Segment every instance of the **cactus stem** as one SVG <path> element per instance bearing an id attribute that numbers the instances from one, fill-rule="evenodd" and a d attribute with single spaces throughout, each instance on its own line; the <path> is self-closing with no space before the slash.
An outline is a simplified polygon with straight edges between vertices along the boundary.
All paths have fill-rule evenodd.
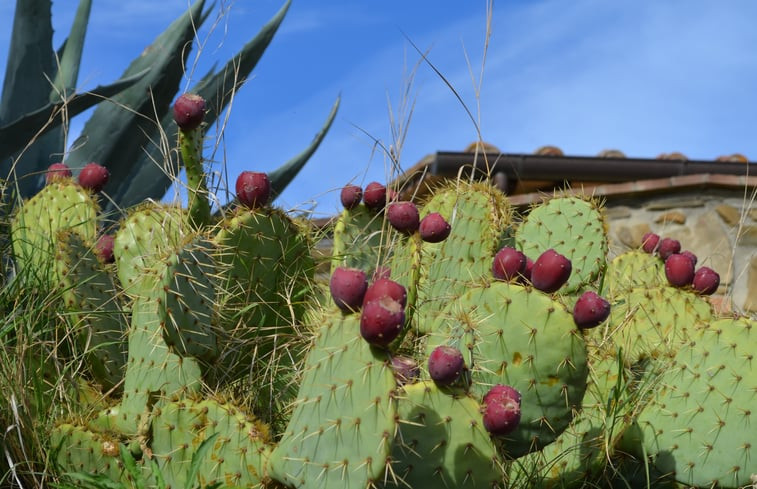
<path id="1" fill-rule="evenodd" d="M 202 126 L 193 129 L 179 131 L 179 145 L 187 176 L 188 202 L 190 223 L 196 228 L 204 227 L 210 223 L 210 212 L 209 195 L 206 182 L 206 176 L 202 164 Z"/>

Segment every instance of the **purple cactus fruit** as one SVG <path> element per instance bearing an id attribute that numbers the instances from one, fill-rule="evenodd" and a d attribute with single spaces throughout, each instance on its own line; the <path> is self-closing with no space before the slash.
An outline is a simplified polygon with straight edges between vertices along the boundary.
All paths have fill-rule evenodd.
<path id="1" fill-rule="evenodd" d="M 709 267 L 700 267 L 695 274 L 692 283 L 693 289 L 698 293 L 702 295 L 711 295 L 716 292 L 720 284 L 720 278 L 719 274 Z"/>
<path id="2" fill-rule="evenodd" d="M 658 253 L 660 257 L 664 262 L 668 257 L 674 254 L 678 254 L 681 249 L 681 245 L 679 241 L 671 238 L 664 238 L 659 241 Z"/>
<path id="3" fill-rule="evenodd" d="M 110 234 L 103 234 L 98 240 L 95 246 L 95 253 L 98 257 L 103 263 L 113 263 L 115 260 L 113 249 L 114 251 L 114 236 Z"/>
<path id="4" fill-rule="evenodd" d="M 181 130 L 191 130 L 196 128 L 202 123 L 205 114 L 206 102 L 200 95 L 185 93 L 178 97 L 173 107 L 174 119 Z"/>
<path id="5" fill-rule="evenodd" d="M 505 436 L 510 434 L 518 427 L 521 417 L 521 394 L 515 389 L 506 385 L 497 384 L 491 388 L 483 398 L 483 423 L 486 430 L 493 436 Z"/>
<path id="6" fill-rule="evenodd" d="M 367 287 L 366 274 L 361 270 L 354 268 L 337 267 L 334 271 L 330 279 L 330 292 L 335 303 L 343 312 L 351 312 L 359 309 L 362 304 Z"/>
<path id="7" fill-rule="evenodd" d="M 78 181 L 81 186 L 96 193 L 101 191 L 105 187 L 110 175 L 108 170 L 103 166 L 93 162 L 91 162 L 84 166 L 78 177 Z"/>
<path id="8" fill-rule="evenodd" d="M 527 257 L 526 258 L 526 264 L 523 271 L 518 279 L 518 283 L 523 284 L 527 284 L 531 282 L 531 277 L 534 264 L 534 261 Z"/>
<path id="9" fill-rule="evenodd" d="M 365 303 L 362 310 L 360 322 L 360 330 L 361 334 L 366 341 L 372 345 L 382 347 L 388 346 L 401 332 L 405 320 L 404 307 L 398 302 L 389 297 L 385 297 Z"/>
<path id="10" fill-rule="evenodd" d="M 642 238 L 642 248 L 646 253 L 650 254 L 654 253 L 658 245 L 660 240 L 660 236 L 651 232 L 647 232 L 649 233 L 644 234 Z"/>
<path id="11" fill-rule="evenodd" d="M 420 222 L 419 212 L 415 204 L 407 201 L 401 202 L 393 202 L 388 205 L 387 210 L 387 218 L 390 224 L 398 231 L 405 234 L 411 234 L 418 230 Z"/>
<path id="12" fill-rule="evenodd" d="M 349 210 L 354 208 L 358 206 L 362 200 L 363 194 L 362 188 L 356 185 L 348 184 L 343 187 L 341 191 L 340 198 L 341 202 L 345 209 Z"/>
<path id="13" fill-rule="evenodd" d="M 506 281 L 511 281 L 523 275 L 525 271 L 527 263 L 527 258 L 522 252 L 514 248 L 506 246 L 499 250 L 494 257 L 492 268 L 492 272 L 495 279 Z"/>
<path id="14" fill-rule="evenodd" d="M 692 284 L 695 274 L 695 267 L 690 258 L 680 254 L 671 254 L 665 261 L 664 270 L 669 283 L 675 287 L 685 287 Z"/>
<path id="15" fill-rule="evenodd" d="M 377 182 L 371 182 L 366 187 L 363 193 L 363 202 L 368 208 L 374 211 L 380 211 L 385 207 L 387 198 L 387 190 L 385 186 Z"/>
<path id="16" fill-rule="evenodd" d="M 568 280 L 572 270 L 572 266 L 570 260 L 553 249 L 549 249 L 538 257 L 534 264 L 531 274 L 531 282 L 535 288 L 547 293 L 553 293 L 562 287 Z"/>
<path id="17" fill-rule="evenodd" d="M 57 162 L 50 165 L 47 171 L 46 176 L 46 184 L 50 184 L 51 182 L 56 181 L 63 180 L 72 177 L 72 173 L 69 167 L 65 164 L 61 162 Z"/>
<path id="18" fill-rule="evenodd" d="M 398 283 L 387 278 L 381 278 L 376 280 L 367 287 L 363 301 L 364 306 L 368 302 L 379 300 L 384 297 L 388 297 L 397 302 L 400 303 L 403 308 L 406 306 L 407 294 L 405 287 Z"/>
<path id="19" fill-rule="evenodd" d="M 465 368 L 465 364 L 463 356 L 459 349 L 449 346 L 442 345 L 435 348 L 431 353 L 428 360 L 428 368 L 430 377 L 438 384 L 443 385 L 450 385 L 457 381 L 461 376 Z"/>
<path id="20" fill-rule="evenodd" d="M 403 385 L 415 382 L 420 376 L 420 367 L 414 359 L 406 356 L 393 356 L 391 359 L 391 367 L 398 385 L 402 386 Z"/>
<path id="21" fill-rule="evenodd" d="M 237 177 L 235 188 L 238 200 L 243 205 L 251 209 L 255 209 L 264 206 L 269 200 L 271 193 L 271 186 L 267 174 L 258 172 L 244 171 Z"/>
<path id="22" fill-rule="evenodd" d="M 451 228 L 447 221 L 438 213 L 430 213 L 421 220 L 419 228 L 421 239 L 426 242 L 433 243 L 437 243 L 446 239 L 449 235 L 451 231 Z"/>
<path id="23" fill-rule="evenodd" d="M 692 252 L 688 250 L 684 250 L 686 251 L 681 251 L 680 254 L 687 257 L 691 260 L 695 266 L 698 261 L 698 259 L 696 255 Z"/>
<path id="24" fill-rule="evenodd" d="M 592 291 L 585 291 L 574 305 L 573 314 L 574 321 L 578 328 L 583 329 L 589 329 L 597 326 L 603 322 L 610 314 L 610 303 L 605 299 Z"/>

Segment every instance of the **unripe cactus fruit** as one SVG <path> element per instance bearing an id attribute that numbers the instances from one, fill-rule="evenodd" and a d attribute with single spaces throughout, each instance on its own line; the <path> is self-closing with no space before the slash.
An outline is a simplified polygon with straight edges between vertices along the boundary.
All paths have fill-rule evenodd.
<path id="1" fill-rule="evenodd" d="M 353 268 L 337 267 L 334 271 L 330 279 L 330 292 L 335 303 L 342 311 L 349 312 L 359 309 L 362 304 L 367 287 L 366 273 L 361 270 Z"/>
<path id="2" fill-rule="evenodd" d="M 103 166 L 93 162 L 84 166 L 78 177 L 78 181 L 81 186 L 96 193 L 102 190 L 108 181 L 110 175 L 108 170 Z"/>
<path id="3" fill-rule="evenodd" d="M 358 206 L 362 200 L 363 194 L 362 188 L 356 185 L 348 184 L 343 187 L 341 191 L 340 198 L 341 202 L 345 209 L 349 210 L 354 208 Z"/>
<path id="4" fill-rule="evenodd" d="M 702 267 L 695 272 L 692 284 L 693 289 L 698 293 L 702 295 L 711 295 L 716 292 L 720 284 L 720 278 L 719 274 L 709 267 Z"/>
<path id="5" fill-rule="evenodd" d="M 679 253 L 682 255 L 688 257 L 695 266 L 698 261 L 698 259 L 696 255 L 692 252 L 688 250 L 686 250 Z"/>
<path id="6" fill-rule="evenodd" d="M 258 172 L 244 171 L 237 178 L 235 189 L 239 202 L 243 205 L 251 209 L 262 207 L 268 202 L 271 192 L 271 186 L 267 174 Z"/>
<path id="7" fill-rule="evenodd" d="M 420 377 L 420 367 L 416 361 L 413 358 L 405 356 L 393 356 L 391 360 L 391 367 L 398 385 L 402 386 L 403 385 L 415 382 Z"/>
<path id="8" fill-rule="evenodd" d="M 390 224 L 399 232 L 407 234 L 411 234 L 418 230 L 420 222 L 419 212 L 415 204 L 411 202 L 404 201 L 402 202 L 393 202 L 388 205 L 387 212 L 387 218 Z"/>
<path id="9" fill-rule="evenodd" d="M 98 240 L 95 246 L 95 252 L 99 259 L 104 263 L 113 263 L 115 260 L 113 251 L 114 247 L 114 236 L 109 234 L 103 234 Z"/>
<path id="10" fill-rule="evenodd" d="M 379 211 L 385 207 L 386 203 L 387 190 L 385 186 L 377 182 L 371 182 L 366 187 L 363 193 L 363 202 L 370 210 Z"/>
<path id="11" fill-rule="evenodd" d="M 197 128 L 202 122 L 205 114 L 206 102 L 200 95 L 185 93 L 178 97 L 173 107 L 174 120 L 175 120 L 180 129 L 187 131 Z"/>
<path id="12" fill-rule="evenodd" d="M 464 359 L 462 353 L 456 348 L 449 346 L 442 345 L 435 348 L 431 353 L 429 357 L 428 364 L 429 375 L 437 384 L 444 385 L 450 385 L 457 381 L 461 376 L 465 367 Z"/>
<path id="13" fill-rule="evenodd" d="M 388 297 L 397 302 L 400 303 L 403 308 L 406 306 L 407 294 L 405 287 L 398 283 L 387 278 L 379 278 L 369 285 L 365 293 L 363 301 L 364 305 L 368 302 L 379 300 L 385 297 Z"/>
<path id="14" fill-rule="evenodd" d="M 521 418 L 521 396 L 519 392 L 513 388 L 505 385 L 497 384 L 489 390 L 483 399 L 483 423 L 486 430 L 494 436 L 505 436 L 513 432 L 517 427 Z"/>
<path id="15" fill-rule="evenodd" d="M 398 302 L 389 297 L 383 297 L 383 298 L 365 303 L 362 310 L 360 322 L 360 330 L 361 334 L 366 341 L 372 345 L 382 347 L 389 345 L 401 332 L 405 320 L 404 307 Z"/>
<path id="16" fill-rule="evenodd" d="M 679 241 L 671 238 L 664 238 L 659 242 L 658 252 L 663 261 L 667 260 L 668 257 L 674 254 L 678 254 L 681 249 L 681 245 Z"/>
<path id="17" fill-rule="evenodd" d="M 605 299 L 592 291 L 585 291 L 576 302 L 573 311 L 573 316 L 575 324 L 581 329 L 587 329 L 595 327 L 602 323 L 610 315 L 610 303 Z"/>
<path id="18" fill-rule="evenodd" d="M 525 271 L 527 263 L 527 258 L 522 252 L 514 248 L 506 246 L 499 250 L 495 255 L 492 266 L 492 272 L 495 279 L 506 281 L 510 281 L 522 276 Z"/>
<path id="19" fill-rule="evenodd" d="M 430 213 L 421 220 L 419 228 L 421 239 L 426 242 L 433 243 L 437 243 L 446 239 L 449 235 L 451 231 L 451 227 L 440 213 Z"/>
<path id="20" fill-rule="evenodd" d="M 644 234 L 642 238 L 642 248 L 646 253 L 650 254 L 654 253 L 658 246 L 660 240 L 660 236 L 654 233 L 649 232 Z"/>
<path id="21" fill-rule="evenodd" d="M 690 258 L 680 254 L 671 254 L 665 261 L 665 265 L 664 267 L 666 276 L 670 284 L 676 287 L 684 287 L 692 284 L 695 274 L 695 268 Z"/>
<path id="22" fill-rule="evenodd" d="M 46 183 L 48 184 L 54 181 L 60 180 L 72 177 L 72 173 L 69 167 L 65 164 L 61 162 L 51 164 L 49 167 L 46 174 Z"/>
<path id="23" fill-rule="evenodd" d="M 538 257 L 534 264 L 531 274 L 531 282 L 535 288 L 547 293 L 552 293 L 556 291 L 568 281 L 572 270 L 572 266 L 570 260 L 553 249 L 548 249 Z"/>

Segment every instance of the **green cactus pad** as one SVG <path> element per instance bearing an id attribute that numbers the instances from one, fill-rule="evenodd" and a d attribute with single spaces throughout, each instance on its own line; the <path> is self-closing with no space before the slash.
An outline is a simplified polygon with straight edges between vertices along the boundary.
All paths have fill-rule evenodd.
<path id="1" fill-rule="evenodd" d="M 86 245 L 79 234 L 69 230 L 58 232 L 56 262 L 64 306 L 68 312 L 68 316 L 76 328 L 79 344 L 86 349 L 90 369 L 95 378 L 106 390 L 114 387 L 122 380 L 127 356 L 125 349 L 126 318 L 123 304 L 112 277 L 95 256 L 90 247 Z"/>
<path id="2" fill-rule="evenodd" d="M 579 289 L 582 285 L 593 282 L 597 278 L 604 267 L 608 248 L 604 219 L 600 210 L 594 202 L 575 197 L 561 197 L 552 199 L 532 209 L 524 221 L 518 228 L 515 235 L 517 246 L 521 251 L 534 261 L 546 250 L 552 249 L 565 256 L 571 261 L 572 269 L 571 276 L 560 292 L 569 293 Z"/>
<path id="3" fill-rule="evenodd" d="M 641 287 L 655 288 L 667 284 L 662 260 L 658 257 L 639 250 L 633 250 L 617 256 L 609 263 L 605 275 L 605 289 L 609 298 L 619 297 L 634 288 Z"/>
<path id="4" fill-rule="evenodd" d="M 270 452 L 267 428 L 243 413 L 232 405 L 211 399 L 200 401 L 185 399 L 168 403 L 156 409 L 153 414 L 151 444 L 152 455 L 156 459 L 167 484 L 173 487 L 193 487 L 197 484 L 204 488 L 220 482 L 224 487 L 235 486 L 250 488 L 261 488 L 265 479 L 264 468 Z M 187 480 L 192 457 L 197 455 L 201 444 L 206 441 L 212 445 L 201 460 L 196 480 Z"/>
<path id="5" fill-rule="evenodd" d="M 433 212 L 439 212 L 451 226 L 450 236 L 440 243 L 425 243 L 421 245 L 420 275 L 417 291 L 415 326 L 419 332 L 430 332 L 434 319 L 442 308 L 471 287 L 491 277 L 492 262 L 510 222 L 510 210 L 502 194 L 491 186 L 479 183 L 473 184 L 458 181 L 453 185 L 437 192 L 421 211 L 421 218 Z M 414 255 L 418 247 L 416 240 L 409 240 L 397 252 L 392 267 L 392 276 L 409 288 L 417 286 L 411 282 L 413 278 Z"/>
<path id="6" fill-rule="evenodd" d="M 270 458 L 269 475 L 281 483 L 298 488 L 366 488 L 369 483 L 382 480 L 396 427 L 396 407 L 392 396 L 396 385 L 386 352 L 371 347 L 360 335 L 358 315 L 329 318 L 319 330 L 306 359 L 300 388 L 291 419 L 282 439 Z"/>
<path id="7" fill-rule="evenodd" d="M 225 343 L 231 346 L 220 354 L 228 376 L 234 376 L 241 372 L 249 372 L 251 363 L 267 362 L 276 345 L 280 345 L 295 333 L 294 327 L 304 315 L 307 297 L 311 287 L 314 267 L 307 240 L 292 220 L 279 210 L 267 208 L 255 210 L 240 209 L 235 216 L 225 222 L 214 239 L 221 294 L 219 300 L 220 322 L 230 340 Z"/>
<path id="8" fill-rule="evenodd" d="M 659 388 L 639 415 L 638 422 L 643 434 L 643 442 L 656 467 L 662 472 L 673 473 L 676 479 L 687 486 L 710 487 L 748 487 L 751 482 L 750 476 L 757 471 L 757 399 L 757 363 L 753 360 L 757 345 L 757 322 L 745 318 L 717 320 L 690 333 L 686 343 L 680 349 L 662 375 Z"/>
<path id="9" fill-rule="evenodd" d="M 379 251 L 388 234 L 384 232 L 384 221 L 383 214 L 371 211 L 365 205 L 361 204 L 350 210 L 346 209 L 341 213 L 334 227 L 331 267 L 331 273 L 338 267 L 357 268 L 367 272 L 375 269 L 381 260 L 388 260 L 386 256 L 379 256 Z"/>
<path id="10" fill-rule="evenodd" d="M 396 435 L 391 457 L 394 462 L 388 472 L 385 487 L 411 487 L 415 489 L 447 487 L 462 488 L 494 488 L 502 486 L 503 476 L 503 464 L 489 434 L 484 428 L 480 404 L 468 395 L 440 389 L 431 380 L 405 386 L 398 394 L 399 431 Z"/>
<path id="11" fill-rule="evenodd" d="M 210 253 L 212 245 L 198 237 L 168 259 L 162 281 L 162 289 L 165 293 L 165 300 L 160 301 L 159 313 L 162 315 L 163 337 L 167 345 L 180 356 L 193 356 L 205 362 L 211 362 L 219 355 L 218 338 L 212 324 L 214 313 L 216 292 L 213 261 Z"/>
<path id="12" fill-rule="evenodd" d="M 551 443 L 569 424 L 573 410 L 579 407 L 586 387 L 587 369 L 587 357 L 585 343 L 570 314 L 560 304 L 541 292 L 509 283 L 495 282 L 488 286 L 472 289 L 450 304 L 440 315 L 427 344 L 427 353 L 440 344 L 455 346 L 463 352 L 467 365 L 471 370 L 472 392 L 480 399 L 495 384 L 511 385 L 522 394 L 521 421 L 519 427 L 505 439 L 504 447 L 510 457 L 518 457 Z"/>
<path id="13" fill-rule="evenodd" d="M 601 327 L 590 331 L 593 338 L 602 337 L 601 341 L 608 341 L 623 349 L 627 361 L 634 364 L 645 357 L 654 357 L 667 354 L 685 340 L 687 335 L 712 317 L 712 309 L 709 303 L 697 296 L 684 290 L 665 286 L 654 288 L 641 287 L 633 289 L 612 301 L 610 319 Z"/>
<path id="14" fill-rule="evenodd" d="M 154 285 L 152 277 L 144 272 L 161 265 L 162 260 L 182 243 L 192 231 L 186 223 L 186 212 L 179 207 L 150 204 L 134 210 L 121 224 L 114 240 L 114 255 L 116 259 L 119 280 L 126 293 L 136 296 L 149 294 Z"/>
<path id="15" fill-rule="evenodd" d="M 55 254 L 55 239 L 59 231 L 68 229 L 76 232 L 85 240 L 94 241 L 97 233 L 99 206 L 90 193 L 68 180 L 51 183 L 22 205 L 11 221 L 11 230 L 13 250 L 18 267 L 24 271 L 24 277 L 33 277 L 38 283 L 47 284 L 51 289 L 56 283 L 54 260 Z"/>
<path id="16" fill-rule="evenodd" d="M 72 424 L 63 423 L 54 427 L 50 434 L 50 445 L 56 457 L 55 462 L 66 472 L 73 473 L 77 472 L 104 476 L 113 481 L 128 482 L 129 474 L 125 469 L 120 456 L 120 450 L 121 440 L 112 435 L 94 432 L 82 427 Z"/>

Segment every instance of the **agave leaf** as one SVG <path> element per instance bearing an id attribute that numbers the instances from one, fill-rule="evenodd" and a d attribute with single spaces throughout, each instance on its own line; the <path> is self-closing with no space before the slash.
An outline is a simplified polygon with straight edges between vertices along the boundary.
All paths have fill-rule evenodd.
<path id="1" fill-rule="evenodd" d="M 87 162 L 95 161 L 107 167 L 112 175 L 104 190 L 111 195 L 117 195 L 119 187 L 129 175 L 142 154 L 144 147 L 150 144 L 148 135 L 153 134 L 157 127 L 156 116 L 165 113 L 179 88 L 189 50 L 184 46 L 192 42 L 195 31 L 207 17 L 209 12 L 203 13 L 204 0 L 196 0 L 187 12 L 173 22 L 124 72 L 125 77 L 150 67 L 148 75 L 128 89 L 120 93 L 107 102 L 100 104 L 84 127 L 80 136 L 74 144 L 75 149 L 70 153 L 67 162 L 72 168 L 83 167 Z"/>
<path id="2" fill-rule="evenodd" d="M 338 97 L 335 102 L 327 119 L 324 125 L 307 148 L 299 154 L 269 174 L 269 178 L 274 196 L 282 193 L 295 177 L 316 150 L 324 138 L 331 126 L 337 113 L 340 103 L 340 97 Z"/>
<path id="3" fill-rule="evenodd" d="M 52 45 L 51 0 L 17 0 L 2 95 L 0 99 L 0 126 L 47 103 L 50 92 L 50 81 L 55 75 L 54 55 Z M 25 154 L 25 160 L 18 163 L 18 169 L 23 170 L 25 164 L 47 156 L 31 147 Z M 7 178 L 10 174 L 13 162 L 11 158 L 3 156 L 0 160 L 0 178 Z M 40 141 L 40 147 L 44 146 L 44 141 Z M 26 135 L 25 141 L 32 139 Z"/>
<path id="4" fill-rule="evenodd" d="M 71 30 L 62 48 L 58 58 L 59 64 L 55 79 L 53 86 L 53 90 L 50 94 L 50 102 L 58 102 L 66 100 L 67 96 L 73 92 L 77 82 L 86 32 L 91 10 L 92 0 L 81 0 L 78 7 Z"/>
<path id="5" fill-rule="evenodd" d="M 63 108 L 64 104 L 58 103 L 45 102 L 41 108 L 22 115 L 15 120 L 0 127 L 0 159 L 5 159 L 23 148 L 36 133 L 43 134 L 62 123 L 62 118 L 57 116 Z M 78 114 L 133 85 L 144 77 L 150 71 L 147 69 L 132 76 L 121 79 L 111 84 L 97 87 L 91 91 L 75 95 L 68 100 L 65 104 L 65 109 L 69 118 Z"/>
<path id="6" fill-rule="evenodd" d="M 160 134 L 156 127 L 150 132 L 152 143 L 146 145 L 125 184 L 114 194 L 110 194 L 113 202 L 122 207 L 133 205 L 147 198 L 162 198 L 178 174 L 178 161 L 174 159 L 166 159 L 164 154 L 175 155 L 176 143 L 175 136 L 177 129 L 169 106 L 161 118 L 162 131 L 169 136 L 170 151 L 160 145 Z M 279 10 L 243 48 L 218 72 L 212 70 L 201 79 L 191 91 L 200 95 L 206 99 L 209 110 L 204 121 L 209 125 L 213 124 L 231 100 L 232 94 L 243 82 L 259 61 L 283 20 L 292 1 L 288 0 Z M 106 213 L 114 210 L 111 204 L 105 208 Z"/>

